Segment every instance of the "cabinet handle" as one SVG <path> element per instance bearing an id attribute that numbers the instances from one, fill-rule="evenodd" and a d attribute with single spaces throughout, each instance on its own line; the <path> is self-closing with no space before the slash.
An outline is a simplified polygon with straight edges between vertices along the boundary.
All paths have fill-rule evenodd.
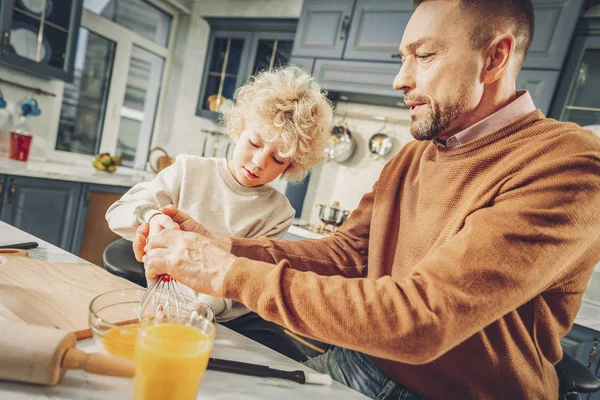
<path id="1" fill-rule="evenodd" d="M 2 54 L 6 53 L 7 52 L 9 47 L 10 31 L 4 31 L 2 37 Z"/>
<path id="2" fill-rule="evenodd" d="M 10 189 L 10 192 L 9 192 L 11 196 L 15 196 L 16 192 L 16 183 L 14 182 L 13 181 Z"/>
<path id="3" fill-rule="evenodd" d="M 593 348 L 592 349 L 590 352 L 588 362 L 588 368 L 591 368 L 594 361 L 595 361 L 598 351 L 597 353 L 597 348 L 599 341 L 598 339 L 595 339 Z"/>
<path id="4" fill-rule="evenodd" d="M 349 20 L 349 16 L 344 16 L 344 19 L 343 17 L 341 25 L 340 30 L 340 40 L 345 40 L 345 37 L 348 25 Z"/>
<path id="5" fill-rule="evenodd" d="M 401 58 L 402 56 L 398 53 L 393 53 L 392 55 L 391 53 L 391 58 Z"/>

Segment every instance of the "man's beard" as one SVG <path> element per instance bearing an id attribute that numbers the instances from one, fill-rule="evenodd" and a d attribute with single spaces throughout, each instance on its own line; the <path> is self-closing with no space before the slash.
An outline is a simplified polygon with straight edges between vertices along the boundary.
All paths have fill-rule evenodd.
<path id="1" fill-rule="evenodd" d="M 465 108 L 463 102 L 458 102 L 447 107 L 442 110 L 440 108 L 437 104 L 427 101 L 426 105 L 430 106 L 430 112 L 426 115 L 420 118 L 418 122 L 413 119 L 411 127 L 411 133 L 415 139 L 420 141 L 431 140 L 437 137 L 440 133 L 445 131 L 450 125 L 462 115 Z"/>

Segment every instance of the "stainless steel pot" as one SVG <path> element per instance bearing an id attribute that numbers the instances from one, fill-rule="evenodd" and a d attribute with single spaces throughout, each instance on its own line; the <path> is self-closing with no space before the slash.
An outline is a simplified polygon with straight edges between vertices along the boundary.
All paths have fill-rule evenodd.
<path id="1" fill-rule="evenodd" d="M 326 161 L 331 161 L 333 160 L 339 163 L 346 161 L 353 155 L 356 147 L 356 144 L 348 128 L 343 125 L 337 125 L 332 128 L 331 134 L 328 143 L 324 152 Z"/>
<path id="2" fill-rule="evenodd" d="M 347 210 L 341 210 L 339 207 L 339 202 L 333 202 L 332 206 L 320 204 L 315 207 L 319 208 L 319 218 L 324 224 L 328 225 L 332 225 L 338 227 L 342 225 L 348 218 L 351 212 Z"/>
<path id="3" fill-rule="evenodd" d="M 376 133 L 370 138 L 369 143 L 369 149 L 372 154 L 378 158 L 386 156 L 390 151 L 392 147 L 392 142 L 391 138 L 387 135 L 383 133 Z"/>

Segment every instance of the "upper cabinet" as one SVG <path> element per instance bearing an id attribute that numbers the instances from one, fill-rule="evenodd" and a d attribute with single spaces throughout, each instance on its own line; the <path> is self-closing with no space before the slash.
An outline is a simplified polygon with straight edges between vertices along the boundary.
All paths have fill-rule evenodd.
<path id="1" fill-rule="evenodd" d="M 298 57 L 331 58 L 341 58 L 342 56 L 354 5 L 354 0 L 330 0 L 326 2 L 319 0 L 304 0 L 303 7 L 294 43 L 293 54 Z"/>
<path id="2" fill-rule="evenodd" d="M 373 61 L 400 62 L 397 58 L 398 48 L 405 28 L 413 12 L 413 5 L 412 0 L 339 0 L 324 2 L 317 0 L 305 0 L 296 37 L 293 51 L 294 57 L 306 57 Z"/>
<path id="3" fill-rule="evenodd" d="M 561 69 L 578 19 L 581 12 L 584 0 L 533 0 L 535 17 L 535 23 L 534 36 L 526 60 L 524 61 L 523 68 L 553 69 L 557 70 Z"/>
<path id="4" fill-rule="evenodd" d="M 40 76 L 68 81 L 72 81 L 73 77 L 74 56 L 81 17 L 82 0 L 2 0 L 0 7 L 0 63 Z"/>
<path id="5" fill-rule="evenodd" d="M 357 0 L 353 13 L 346 45 L 343 56 L 344 59 L 354 60 L 387 61 L 399 62 L 398 50 L 404 31 L 413 12 L 413 0 Z"/>
<path id="6" fill-rule="evenodd" d="M 588 127 L 600 136 L 600 98 L 598 94 L 600 90 L 600 34 L 600 16 L 592 18 L 582 18 L 569 52 L 564 70 L 561 76 L 560 84 L 552 107 L 551 116 L 559 120 L 574 122 L 581 126 Z"/>
<path id="7" fill-rule="evenodd" d="M 296 22 L 284 20 L 278 21 L 262 21 L 211 20 L 211 33 L 210 44 L 197 106 L 196 115 L 216 120 L 224 109 L 232 105 L 233 98 L 235 91 L 247 81 L 248 77 L 262 70 L 287 65 L 291 57 Z"/>

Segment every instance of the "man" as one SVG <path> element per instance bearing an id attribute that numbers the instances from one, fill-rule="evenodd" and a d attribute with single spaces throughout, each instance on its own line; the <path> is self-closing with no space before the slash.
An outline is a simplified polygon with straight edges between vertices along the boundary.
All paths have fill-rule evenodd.
<path id="1" fill-rule="evenodd" d="M 399 46 L 403 64 L 393 86 L 404 93 L 413 123 L 410 131 L 417 140 L 406 145 L 385 167 L 372 192 L 364 196 L 357 210 L 332 238 L 292 242 L 228 239 L 208 234 L 199 224 L 176 210 L 165 210 L 182 228 L 163 232 L 149 239 L 146 256 L 148 279 L 164 273 L 199 291 L 235 299 L 265 318 L 299 333 L 337 346 L 307 364 L 372 397 L 457 400 L 474 399 L 558 399 L 558 381 L 553 367 L 562 357 L 560 341 L 572 325 L 593 267 L 600 258 L 600 142 L 590 133 L 573 124 L 546 119 L 533 105 L 528 92 L 515 92 L 515 81 L 533 35 L 532 1 L 520 0 L 419 0 Z M 144 253 L 145 231 L 141 228 L 134 246 L 139 257 Z"/>

